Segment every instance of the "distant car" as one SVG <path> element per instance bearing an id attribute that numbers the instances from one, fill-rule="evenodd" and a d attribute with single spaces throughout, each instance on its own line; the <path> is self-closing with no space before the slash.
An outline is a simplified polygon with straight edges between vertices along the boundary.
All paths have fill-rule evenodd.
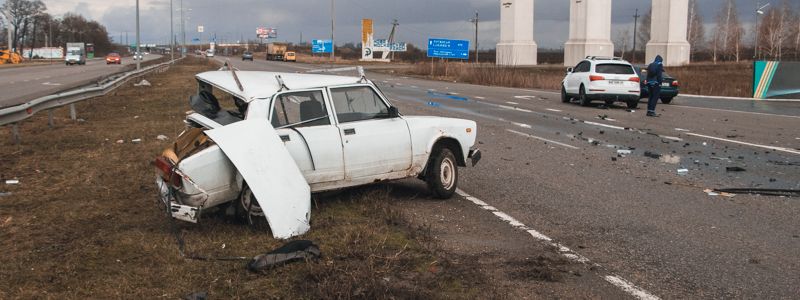
<path id="1" fill-rule="evenodd" d="M 286 53 L 285 51 L 284 60 L 286 62 L 296 62 L 296 54 L 295 52 L 287 51 Z"/>
<path id="2" fill-rule="evenodd" d="M 121 58 L 119 54 L 117 53 L 111 53 L 107 55 L 105 59 L 107 64 L 121 64 Z"/>
<path id="3" fill-rule="evenodd" d="M 246 71 L 209 71 L 195 76 L 199 85 L 197 95 L 191 97 L 190 105 L 195 112 L 186 118 L 187 129 L 155 159 L 156 183 L 168 212 L 176 219 L 197 223 L 203 210 L 218 206 L 226 207 L 248 220 L 266 217 L 274 237 L 283 239 L 304 233 L 309 229 L 310 207 L 310 193 L 327 191 L 391 180 L 417 178 L 424 180 L 434 197 L 448 199 L 456 192 L 459 177 L 458 168 L 476 164 L 481 156 L 475 145 L 477 130 L 476 121 L 430 116 L 402 116 L 374 83 L 361 77 Z M 223 99 L 227 107 L 237 107 L 233 111 L 219 108 Z"/>
<path id="4" fill-rule="evenodd" d="M 207 57 L 214 57 L 215 55 L 215 50 L 211 49 L 207 49 L 209 50 L 206 50 L 205 55 Z"/>
<path id="5" fill-rule="evenodd" d="M 660 99 L 662 103 L 666 104 L 670 104 L 673 98 L 679 94 L 679 83 L 677 79 L 664 72 L 663 75 L 663 81 L 661 86 Z M 641 85 L 641 89 L 640 98 L 649 98 L 649 90 L 646 85 L 645 81 L 647 76 L 647 66 L 637 66 L 636 71 L 640 78 Z"/>
<path id="6" fill-rule="evenodd" d="M 136 60 L 143 60 L 143 55 L 141 53 L 137 52 L 133 54 L 133 59 Z"/>
<path id="7" fill-rule="evenodd" d="M 620 58 L 598 57 L 590 56 L 580 62 L 576 67 L 567 69 L 567 74 L 562 82 L 561 97 L 563 102 L 567 103 L 573 98 L 577 98 L 582 106 L 587 106 L 594 100 L 603 100 L 608 106 L 617 101 L 625 102 L 630 109 L 637 108 L 641 93 L 640 78 L 632 65 L 628 62 Z"/>
<path id="8" fill-rule="evenodd" d="M 253 53 L 249 51 L 245 51 L 242 55 L 242 61 L 247 60 L 253 61 Z"/>

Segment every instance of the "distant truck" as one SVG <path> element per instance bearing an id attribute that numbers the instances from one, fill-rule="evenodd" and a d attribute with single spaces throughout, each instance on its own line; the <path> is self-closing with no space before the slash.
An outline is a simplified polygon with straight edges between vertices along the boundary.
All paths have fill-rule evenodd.
<path id="1" fill-rule="evenodd" d="M 287 46 L 286 44 L 274 43 L 271 43 L 267 44 L 267 51 L 266 60 L 277 61 L 283 61 L 284 59 L 285 54 L 287 50 Z"/>
<path id="2" fill-rule="evenodd" d="M 66 46 L 65 64 L 68 65 L 78 64 L 79 65 L 85 65 L 86 61 L 86 57 L 85 44 L 83 43 L 67 43 Z"/>

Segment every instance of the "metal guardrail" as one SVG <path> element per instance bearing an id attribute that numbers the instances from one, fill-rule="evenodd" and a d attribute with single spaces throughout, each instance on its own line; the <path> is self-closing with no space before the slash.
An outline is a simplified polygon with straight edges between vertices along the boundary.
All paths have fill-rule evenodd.
<path id="1" fill-rule="evenodd" d="M 112 76 L 96 84 L 98 86 L 80 88 L 41 97 L 18 105 L 0 109 L 0 126 L 8 124 L 13 124 L 12 131 L 12 137 L 15 142 L 19 142 L 19 136 L 18 127 L 16 123 L 31 117 L 36 113 L 43 110 L 50 110 L 49 121 L 51 126 L 53 125 L 52 114 L 52 109 L 58 108 L 66 105 L 70 105 L 70 113 L 71 119 L 76 120 L 76 114 L 74 103 L 96 97 L 105 95 L 126 83 L 129 80 L 146 74 L 152 71 L 165 68 L 182 58 L 177 59 L 132 71 L 116 76 Z"/>

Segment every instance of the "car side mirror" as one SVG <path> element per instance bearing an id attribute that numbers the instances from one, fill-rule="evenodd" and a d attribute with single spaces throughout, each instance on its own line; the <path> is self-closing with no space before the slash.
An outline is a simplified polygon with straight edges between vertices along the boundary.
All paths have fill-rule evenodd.
<path id="1" fill-rule="evenodd" d="M 400 114 L 398 108 L 394 106 L 390 106 L 388 109 L 388 112 L 389 118 L 396 118 L 400 116 Z"/>
<path id="2" fill-rule="evenodd" d="M 572 67 L 568 67 L 570 68 L 567 68 L 566 72 L 568 73 L 572 73 L 573 72 L 573 68 Z"/>

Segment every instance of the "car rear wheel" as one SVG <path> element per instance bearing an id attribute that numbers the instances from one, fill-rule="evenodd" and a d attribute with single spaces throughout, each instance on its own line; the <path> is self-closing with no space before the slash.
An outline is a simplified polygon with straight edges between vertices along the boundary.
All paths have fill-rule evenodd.
<path id="1" fill-rule="evenodd" d="M 562 84 L 561 95 L 561 101 L 564 103 L 569 103 L 571 99 L 570 98 L 567 94 L 564 86 Z"/>
<path id="2" fill-rule="evenodd" d="M 664 104 L 670 104 L 673 99 L 674 98 L 670 97 L 668 98 L 661 98 L 661 102 Z"/>
<path id="3" fill-rule="evenodd" d="M 458 176 L 458 166 L 453 152 L 447 148 L 440 148 L 434 152 L 432 158 L 429 163 L 429 168 L 427 172 L 426 181 L 429 188 L 436 198 L 443 199 L 447 199 L 451 198 L 457 188 Z"/>
<path id="4" fill-rule="evenodd" d="M 579 98 L 581 106 L 589 106 L 591 102 L 591 101 L 588 96 L 585 92 L 585 89 L 582 85 L 580 88 L 579 94 Z"/>
<path id="5" fill-rule="evenodd" d="M 239 198 L 236 202 L 236 207 L 237 215 L 243 219 L 248 221 L 249 224 L 254 224 L 254 221 L 264 218 L 264 212 L 260 207 L 254 195 L 248 185 L 244 182 L 243 187 L 241 194 Z"/>

